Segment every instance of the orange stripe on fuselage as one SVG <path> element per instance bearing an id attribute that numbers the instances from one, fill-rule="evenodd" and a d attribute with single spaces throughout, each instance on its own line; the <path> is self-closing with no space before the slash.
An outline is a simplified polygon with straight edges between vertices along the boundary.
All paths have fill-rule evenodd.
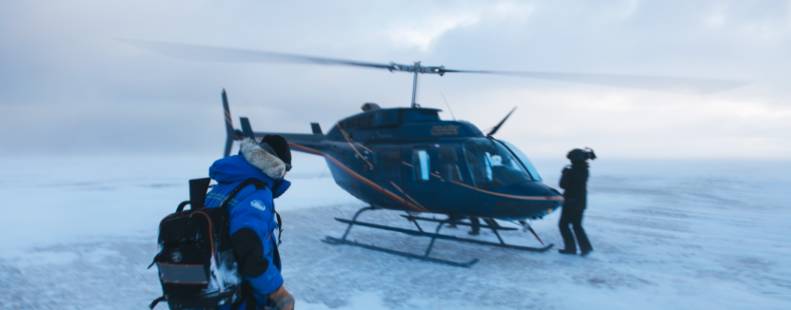
<path id="1" fill-rule="evenodd" d="M 492 195 L 500 197 L 520 200 L 541 201 L 562 201 L 564 197 L 560 196 L 529 196 L 508 194 L 490 191 L 473 186 L 460 182 L 452 180 L 450 182 L 457 185 L 476 191 L 486 194 Z"/>
<path id="2" fill-rule="evenodd" d="M 418 206 L 383 188 L 374 182 L 360 175 L 333 157 L 320 151 L 309 147 L 294 143 L 288 143 L 293 147 L 295 147 L 305 152 L 317 155 L 323 156 L 328 159 L 355 178 L 365 183 L 374 189 L 386 195 L 390 198 L 410 207 L 411 208 L 424 211 L 429 211 Z M 499 197 L 519 200 L 536 201 L 563 201 L 563 196 L 531 196 L 517 195 L 495 192 L 487 190 L 460 182 L 454 180 L 450 180 L 451 183 L 478 192 Z M 410 164 L 405 162 L 401 162 L 406 165 L 413 166 Z M 437 174 L 434 176 L 440 178 Z"/>
<path id="3" fill-rule="evenodd" d="M 364 183 L 375 190 L 404 205 L 416 211 L 429 211 L 426 209 L 418 206 L 404 199 L 380 186 L 371 180 L 366 178 L 344 164 L 332 156 L 318 150 L 309 147 L 294 143 L 289 143 L 291 146 L 311 154 L 323 156 L 328 159 L 337 166 L 356 179 Z"/>
<path id="4" fill-rule="evenodd" d="M 531 196 L 517 195 L 495 192 L 483 189 L 478 187 L 454 180 L 450 180 L 450 182 L 456 185 L 460 186 L 479 192 L 500 197 L 520 200 L 541 201 L 562 201 L 564 197 L 560 196 Z M 442 181 L 446 181 L 436 172 L 431 172 L 431 176 L 432 176 Z M 402 164 L 410 167 L 414 167 L 412 164 L 402 161 Z"/>

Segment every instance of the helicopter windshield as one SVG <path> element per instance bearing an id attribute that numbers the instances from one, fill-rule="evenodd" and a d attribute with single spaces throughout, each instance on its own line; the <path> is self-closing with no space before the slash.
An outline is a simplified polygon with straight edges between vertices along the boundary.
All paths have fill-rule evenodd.
<path id="1" fill-rule="evenodd" d="M 471 174 L 474 184 L 478 186 L 508 186 L 513 184 L 527 182 L 536 180 L 520 162 L 513 153 L 504 146 L 489 139 L 476 139 L 468 141 L 464 145 L 464 152 Z"/>
<path id="2" fill-rule="evenodd" d="M 515 146 L 507 141 L 497 140 L 498 142 L 503 144 L 520 160 L 523 165 L 527 170 L 533 180 L 541 182 L 542 178 L 538 171 L 525 154 Z"/>

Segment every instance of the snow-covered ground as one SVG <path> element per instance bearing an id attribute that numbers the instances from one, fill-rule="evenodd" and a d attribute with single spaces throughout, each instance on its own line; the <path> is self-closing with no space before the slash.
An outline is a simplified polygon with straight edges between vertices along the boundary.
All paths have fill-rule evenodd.
<path id="1" fill-rule="evenodd" d="M 553 251 L 541 254 L 437 241 L 434 256 L 459 259 L 478 258 L 481 262 L 468 269 L 433 264 L 346 246 L 331 246 L 320 241 L 326 235 L 339 236 L 346 227 L 332 219 L 337 216 L 350 217 L 362 204 L 335 186 L 321 159 L 300 155 L 291 177 L 295 185 L 277 204 L 285 223 L 283 251 L 285 284 L 298 299 L 298 309 L 663 309 L 791 309 L 791 162 L 705 161 L 593 161 L 589 205 L 585 224 L 596 250 L 587 258 L 563 256 Z M 187 196 L 186 178 L 204 176 L 213 156 L 155 156 L 52 158 L 2 158 L 0 171 L 0 309 L 143 309 L 160 291 L 154 270 L 145 270 L 155 250 L 157 222 Z M 356 227 L 350 236 L 357 240 L 419 252 L 428 240 Z M 556 213 L 533 225 L 545 240 L 559 244 Z M 539 160 L 535 163 L 553 186 L 564 162 Z M 407 226 L 395 213 L 368 214 L 366 219 Z M 514 243 L 535 244 L 526 233 L 505 234 Z M 447 231 L 464 235 L 464 229 Z M 481 238 L 493 238 L 485 232 Z"/>

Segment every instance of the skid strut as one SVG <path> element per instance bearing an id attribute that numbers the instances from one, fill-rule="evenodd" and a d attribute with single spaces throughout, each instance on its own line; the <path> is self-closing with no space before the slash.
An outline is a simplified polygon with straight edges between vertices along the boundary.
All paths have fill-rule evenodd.
<path id="1" fill-rule="evenodd" d="M 450 235 L 440 234 L 440 230 L 446 225 L 449 224 L 449 220 L 423 217 L 411 215 L 404 215 L 405 218 L 414 224 L 417 230 L 390 226 L 368 222 L 358 221 L 357 219 L 364 211 L 376 210 L 376 207 L 366 207 L 357 211 L 352 219 L 334 218 L 338 221 L 348 225 L 342 237 L 338 238 L 327 236 L 323 241 L 329 244 L 335 245 L 340 244 L 351 245 L 405 257 L 453 266 L 462 267 L 469 267 L 478 262 L 478 258 L 467 261 L 453 261 L 429 256 L 437 239 L 462 242 L 534 252 L 544 252 L 550 249 L 554 244 L 544 245 L 539 238 L 535 235 L 542 245 L 541 247 L 534 247 L 509 244 L 505 242 L 499 232 L 499 230 L 516 230 L 513 228 L 500 226 L 497 222 L 492 219 L 487 219 L 481 228 L 488 228 L 494 233 L 499 242 L 486 241 L 477 239 L 457 237 Z M 353 225 L 396 232 L 414 236 L 429 237 L 430 241 L 423 255 L 411 253 L 393 249 L 386 248 L 347 239 Z M 419 221 L 433 222 L 438 224 L 433 233 L 425 230 L 418 223 Z M 469 226 L 468 223 L 459 222 L 458 224 Z"/>

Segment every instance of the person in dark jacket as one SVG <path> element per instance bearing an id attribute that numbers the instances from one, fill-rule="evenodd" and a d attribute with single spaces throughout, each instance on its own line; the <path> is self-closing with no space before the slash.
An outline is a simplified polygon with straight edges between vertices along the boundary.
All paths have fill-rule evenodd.
<path id="1" fill-rule="evenodd" d="M 209 169 L 209 176 L 218 183 L 207 195 L 205 203 L 207 208 L 219 207 L 232 190 L 248 179 L 256 179 L 266 186 L 247 185 L 235 196 L 229 207 L 229 233 L 233 250 L 237 264 L 236 272 L 241 276 L 242 300 L 235 308 L 242 309 L 294 309 L 294 299 L 285 288 L 281 272 L 281 262 L 277 246 L 278 230 L 273 199 L 283 194 L 290 187 L 290 182 L 283 178 L 290 168 L 291 156 L 287 142 L 283 137 L 271 135 L 263 138 L 260 144 L 249 138 L 242 141 L 239 155 L 231 156 L 215 161 Z"/>
<path id="2" fill-rule="evenodd" d="M 577 255 L 577 242 L 579 245 L 581 256 L 587 256 L 593 249 L 589 240 L 582 226 L 583 214 L 585 210 L 587 202 L 587 182 L 589 175 L 589 168 L 588 161 L 596 158 L 595 153 L 589 149 L 573 149 L 567 154 L 567 158 L 571 161 L 571 165 L 567 166 L 563 169 L 561 178 L 559 184 L 564 191 L 564 203 L 559 223 L 559 227 L 564 243 L 564 248 L 559 250 L 559 253 L 564 254 Z M 570 227 L 570 225 L 573 230 L 573 235 Z"/>

